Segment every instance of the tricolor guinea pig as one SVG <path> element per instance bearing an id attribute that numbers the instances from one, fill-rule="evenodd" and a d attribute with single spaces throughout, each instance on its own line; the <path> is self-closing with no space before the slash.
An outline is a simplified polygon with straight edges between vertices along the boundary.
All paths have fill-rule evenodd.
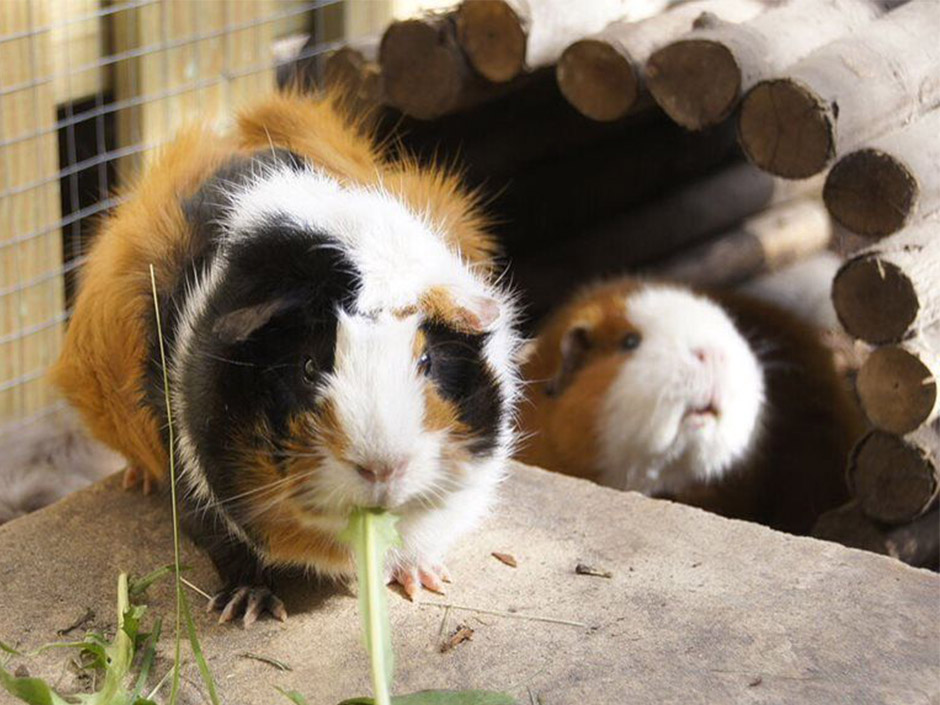
<path id="1" fill-rule="evenodd" d="M 791 532 L 808 533 L 817 515 L 847 499 L 843 477 L 847 454 L 859 431 L 859 416 L 827 350 L 812 329 L 773 305 L 730 294 L 706 295 L 669 283 L 627 278 L 588 287 L 548 318 L 533 344 L 523 372 L 529 389 L 521 411 L 521 425 L 528 438 L 519 452 L 524 461 L 617 488 L 688 502 L 725 515 L 753 520 Z"/>
<path id="2" fill-rule="evenodd" d="M 439 591 L 446 548 L 484 515 L 513 447 L 513 407 L 519 389 L 513 300 L 494 274 L 492 243 L 474 199 L 450 176 L 403 161 L 389 162 L 329 100 L 278 96 L 241 115 L 231 134 L 196 128 L 179 135 L 101 228 L 89 256 L 55 380 L 95 435 L 128 459 L 128 478 L 163 481 L 167 473 L 167 423 L 158 331 L 148 266 L 155 269 L 180 478 L 194 540 L 207 548 L 226 584 L 213 601 L 225 621 L 240 616 L 249 624 L 263 611 L 287 616 L 271 589 L 272 573 L 287 566 L 336 577 L 353 571 L 348 548 L 336 539 L 354 506 L 386 507 L 398 514 L 403 544 L 392 559 L 390 573 L 411 596 L 422 586 Z"/>

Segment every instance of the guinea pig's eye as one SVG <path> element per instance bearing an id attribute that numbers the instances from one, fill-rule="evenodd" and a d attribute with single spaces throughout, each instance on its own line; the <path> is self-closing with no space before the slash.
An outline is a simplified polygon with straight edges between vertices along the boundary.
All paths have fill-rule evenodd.
<path id="1" fill-rule="evenodd" d="M 304 380 L 309 383 L 313 383 L 317 381 L 318 368 L 314 360 L 308 357 L 304 360 L 303 371 Z"/>
<path id="2" fill-rule="evenodd" d="M 426 376 L 430 374 L 432 367 L 432 362 L 430 353 L 425 350 L 417 362 L 417 366 L 420 373 Z"/>
<path id="3" fill-rule="evenodd" d="M 621 340 L 621 348 L 624 350 L 634 350 L 639 347 L 642 339 L 641 335 L 636 332 L 630 332 Z"/>

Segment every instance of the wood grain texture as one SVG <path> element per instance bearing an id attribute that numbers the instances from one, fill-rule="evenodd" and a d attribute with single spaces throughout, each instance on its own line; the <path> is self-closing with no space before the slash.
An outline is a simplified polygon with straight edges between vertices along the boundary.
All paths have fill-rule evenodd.
<path id="1" fill-rule="evenodd" d="M 927 221 L 902 231 L 859 253 L 841 267 L 833 282 L 832 297 L 840 321 L 850 334 L 867 342 L 877 344 L 899 342 L 933 326 L 940 320 L 940 283 L 936 274 L 940 269 L 940 222 Z"/>
<path id="2" fill-rule="evenodd" d="M 804 178 L 820 172 L 833 160 L 871 139 L 907 123 L 940 103 L 940 22 L 940 13 L 933 2 L 910 2 L 870 23 L 854 34 L 827 44 L 785 70 L 786 74 L 758 83 L 742 101 L 739 122 L 739 138 L 745 153 L 755 164 L 775 174 L 789 178 Z"/>
<path id="3" fill-rule="evenodd" d="M 816 49 L 857 30 L 879 14 L 883 4 L 872 0 L 794 0 L 768 8 L 765 12 L 736 24 L 728 22 L 706 23 L 658 50 L 650 58 L 646 68 L 648 84 L 656 101 L 675 121 L 689 129 L 702 129 L 729 117 L 741 98 L 758 82 L 778 74 Z"/>
<path id="4" fill-rule="evenodd" d="M 829 172 L 824 193 L 825 202 L 832 216 L 845 227 L 858 234 L 876 238 L 884 237 L 898 231 L 913 221 L 929 218 L 940 212 L 940 108 L 918 117 L 900 129 L 867 143 L 861 148 L 842 157 Z"/>

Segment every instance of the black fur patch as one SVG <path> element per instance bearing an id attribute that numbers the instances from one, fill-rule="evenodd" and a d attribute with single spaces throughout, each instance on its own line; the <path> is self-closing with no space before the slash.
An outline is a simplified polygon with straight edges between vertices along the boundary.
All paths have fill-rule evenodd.
<path id="1" fill-rule="evenodd" d="M 161 322 L 167 356 L 171 356 L 176 338 L 179 316 L 184 308 L 187 292 L 194 288 L 196 277 L 208 270 L 217 254 L 222 235 L 218 221 L 229 204 L 225 194 L 233 188 L 247 185 L 252 176 L 260 170 L 285 165 L 296 171 L 304 169 L 303 158 L 288 150 L 277 149 L 233 158 L 208 179 L 194 195 L 180 203 L 180 207 L 190 228 L 189 237 L 181 237 L 179 247 L 164 265 L 176 275 L 176 281 L 171 290 L 160 297 Z M 164 441 L 167 442 L 163 378 L 156 327 L 151 322 L 148 355 L 146 399 L 161 420 L 164 431 Z"/>
<path id="2" fill-rule="evenodd" d="M 357 276 L 350 262 L 324 236 L 300 230 L 287 220 L 272 219 L 236 244 L 227 253 L 226 276 L 196 324 L 192 360 L 182 381 L 187 393 L 187 418 L 209 483 L 219 498 L 231 497 L 238 492 L 236 479 L 240 464 L 232 449 L 255 436 L 261 423 L 269 429 L 272 437 L 261 440 L 266 448 L 277 447 L 287 434 L 289 420 L 303 411 L 317 408 L 316 381 L 333 368 L 338 308 L 348 306 L 357 286 Z M 234 340 L 219 334 L 219 321 L 237 311 L 274 302 L 277 306 L 263 324 L 244 339 Z"/>
<path id="3" fill-rule="evenodd" d="M 222 501 L 233 495 L 240 462 L 233 452 L 234 443 L 251 437 L 262 422 L 270 428 L 274 437 L 263 439 L 269 448 L 277 448 L 290 416 L 316 405 L 315 386 L 304 377 L 304 362 L 311 357 L 322 375 L 332 369 L 337 306 L 342 306 L 356 289 L 358 277 L 350 262 L 321 234 L 303 231 L 286 218 L 272 218 L 238 243 L 226 245 L 226 277 L 195 324 L 193 357 L 182 382 L 186 393 L 188 428 L 212 489 Z M 181 206 L 192 231 L 166 266 L 176 270 L 177 280 L 172 290 L 161 297 L 161 321 L 167 355 L 172 357 L 181 313 L 197 276 L 208 270 L 217 256 L 223 239 L 219 224 L 229 204 L 226 193 L 245 185 L 259 170 L 284 165 L 296 170 L 303 169 L 303 158 L 281 149 L 232 159 Z M 244 579 L 260 567 L 253 552 L 233 544 L 216 509 L 197 510 L 200 536 L 221 568 L 231 562 L 230 570 L 223 570 L 229 580 Z M 227 340 L 212 329 L 222 317 L 243 308 L 277 302 L 264 324 L 243 340 Z M 162 371 L 155 325 L 151 325 L 146 399 L 166 426 Z M 230 515 L 247 531 L 234 506 Z M 235 562 L 226 557 L 235 552 L 241 557 Z"/>
<path id="4" fill-rule="evenodd" d="M 440 324 L 427 323 L 422 326 L 427 338 L 427 350 L 431 357 L 430 373 L 442 396 L 458 406 L 460 420 L 470 428 L 473 436 L 469 449 L 475 454 L 484 455 L 492 451 L 496 444 L 501 414 L 502 401 L 498 384 L 493 373 L 484 361 L 483 351 L 488 335 L 471 335 L 456 331 Z"/>

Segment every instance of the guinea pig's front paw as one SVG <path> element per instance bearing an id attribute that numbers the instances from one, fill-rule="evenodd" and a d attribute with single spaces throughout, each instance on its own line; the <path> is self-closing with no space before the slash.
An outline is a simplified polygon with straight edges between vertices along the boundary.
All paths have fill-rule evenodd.
<path id="1" fill-rule="evenodd" d="M 283 602 L 267 586 L 238 586 L 225 589 L 215 595 L 210 601 L 207 607 L 207 612 L 220 611 L 219 623 L 224 624 L 240 617 L 245 628 L 250 627 L 265 611 L 282 622 L 287 619 L 287 613 Z"/>
<path id="2" fill-rule="evenodd" d="M 142 469 L 135 465 L 129 464 L 124 469 L 122 481 L 122 486 L 124 490 L 129 490 L 141 485 L 143 494 L 150 495 L 154 488 L 156 483 L 147 470 Z"/>
<path id="3" fill-rule="evenodd" d="M 450 573 L 445 566 L 438 564 L 417 562 L 398 565 L 391 573 L 388 584 L 396 583 L 401 586 L 407 598 L 413 601 L 422 586 L 426 589 L 439 594 L 444 594 L 444 583 L 451 583 Z"/>

